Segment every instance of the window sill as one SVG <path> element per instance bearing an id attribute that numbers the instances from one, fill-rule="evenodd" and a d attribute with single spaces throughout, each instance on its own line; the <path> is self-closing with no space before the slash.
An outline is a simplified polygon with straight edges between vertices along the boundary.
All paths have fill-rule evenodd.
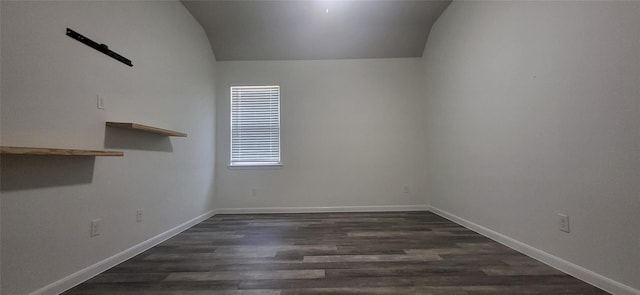
<path id="1" fill-rule="evenodd" d="M 230 169 L 278 169 L 282 168 L 283 164 L 237 164 L 235 165 L 228 165 L 227 168 Z"/>

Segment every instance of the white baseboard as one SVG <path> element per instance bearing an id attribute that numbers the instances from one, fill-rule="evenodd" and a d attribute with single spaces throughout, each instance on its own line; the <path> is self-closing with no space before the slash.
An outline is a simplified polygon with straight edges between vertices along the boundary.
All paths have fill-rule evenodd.
<path id="1" fill-rule="evenodd" d="M 325 207 L 273 207 L 251 208 L 220 208 L 215 210 L 215 214 L 249 214 L 272 213 L 311 213 L 334 212 L 383 212 L 406 211 L 428 211 L 428 207 L 425 205 L 392 205 L 390 206 L 347 206 Z"/>
<path id="2" fill-rule="evenodd" d="M 617 281 L 589 270 L 580 266 L 526 244 L 485 227 L 445 211 L 428 205 L 429 211 L 434 213 L 479 233 L 495 241 L 513 249 L 559 270 L 604 290 L 613 294 L 622 295 L 640 295 L 640 291 Z"/>
<path id="3" fill-rule="evenodd" d="M 151 248 L 193 226 L 213 216 L 215 212 L 212 210 L 175 227 L 143 242 L 92 265 L 50 284 L 29 294 L 38 295 L 59 294 L 109 269 L 114 266 L 131 258 Z"/>

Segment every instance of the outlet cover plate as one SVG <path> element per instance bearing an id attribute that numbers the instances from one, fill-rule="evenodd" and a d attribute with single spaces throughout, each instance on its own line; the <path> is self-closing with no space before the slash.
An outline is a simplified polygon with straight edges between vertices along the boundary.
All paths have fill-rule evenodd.
<path id="1" fill-rule="evenodd" d="M 558 214 L 558 222 L 559 230 L 564 232 L 569 233 L 570 231 L 569 216 L 565 214 Z"/>
<path id="2" fill-rule="evenodd" d="M 97 108 L 103 110 L 105 109 L 104 104 L 104 97 L 99 95 L 97 97 Z"/>
<path id="3" fill-rule="evenodd" d="M 91 225 L 90 232 L 90 236 L 93 237 L 100 235 L 100 233 L 101 225 L 100 227 L 101 219 L 99 218 L 92 220 Z"/>

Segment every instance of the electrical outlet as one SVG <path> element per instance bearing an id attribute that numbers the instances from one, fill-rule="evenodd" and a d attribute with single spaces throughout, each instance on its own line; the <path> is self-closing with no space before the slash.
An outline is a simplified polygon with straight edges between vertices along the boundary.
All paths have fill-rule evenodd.
<path id="1" fill-rule="evenodd" d="M 409 193 L 409 189 L 408 185 L 405 185 L 403 188 L 403 193 L 407 194 Z"/>
<path id="2" fill-rule="evenodd" d="M 104 104 L 104 97 L 103 97 L 99 95 L 97 97 L 97 108 L 100 109 L 104 110 L 105 109 Z"/>
<path id="3" fill-rule="evenodd" d="M 559 230 L 564 232 L 569 233 L 570 231 L 569 218 L 567 215 L 563 214 L 558 214 L 558 222 Z"/>
<path id="4" fill-rule="evenodd" d="M 252 196 L 256 196 L 257 194 L 257 189 L 253 188 L 252 190 L 251 188 L 251 194 Z"/>
<path id="5" fill-rule="evenodd" d="M 138 222 L 142 222 L 143 218 L 143 211 L 142 209 L 138 209 L 136 213 L 136 221 Z"/>
<path id="6" fill-rule="evenodd" d="M 90 236 L 93 237 L 100 235 L 100 233 L 101 225 L 100 227 L 101 219 L 99 218 L 97 219 L 92 220 L 91 225 L 90 232 Z"/>

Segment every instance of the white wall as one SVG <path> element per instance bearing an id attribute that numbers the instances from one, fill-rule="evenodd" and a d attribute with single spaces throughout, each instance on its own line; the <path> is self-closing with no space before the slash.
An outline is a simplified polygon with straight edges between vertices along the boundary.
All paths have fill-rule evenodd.
<path id="1" fill-rule="evenodd" d="M 424 205 L 421 171 L 424 136 L 422 129 L 422 92 L 421 83 L 422 69 L 418 58 L 401 59 L 298 61 L 270 61 L 218 62 L 217 115 L 217 127 L 216 208 L 228 212 L 233 212 L 225 209 L 288 208 L 303 208 L 358 206 L 399 206 Z M 229 85 L 253 85 L 277 84 L 281 86 L 282 138 L 282 169 L 246 169 L 228 168 L 229 156 Z M 409 186 L 409 193 L 402 193 L 405 185 Z"/>
<path id="2" fill-rule="evenodd" d="M 203 30 L 179 2 L 21 1 L 2 1 L 2 75 L 1 140 L 3 145 L 108 149 L 125 150 L 124 158 L 79 158 L 2 156 L 2 208 L 1 212 L 2 248 L 2 294 L 26 294 L 100 261 L 213 209 L 214 151 L 215 60 Z M 187 132 L 188 138 L 172 138 L 105 128 L 106 120 L 132 121 Z M 66 36 L 65 27 L 71 28 L 131 59 L 135 67 L 130 68 Z M 102 234 L 94 238 L 89 237 L 90 220 L 102 217 Z M 96 94 L 105 96 L 106 110 L 96 109 Z M 144 221 L 136 224 L 136 209 L 144 209 Z"/>
<path id="3" fill-rule="evenodd" d="M 428 186 L 428 197 L 432 206 L 493 230 L 636 289 L 640 289 L 640 100 L 640 2 L 505 2 L 453 2 L 433 27 L 425 52 L 427 82 Z M 558 231 L 557 212 L 570 215 L 571 234 Z"/>

